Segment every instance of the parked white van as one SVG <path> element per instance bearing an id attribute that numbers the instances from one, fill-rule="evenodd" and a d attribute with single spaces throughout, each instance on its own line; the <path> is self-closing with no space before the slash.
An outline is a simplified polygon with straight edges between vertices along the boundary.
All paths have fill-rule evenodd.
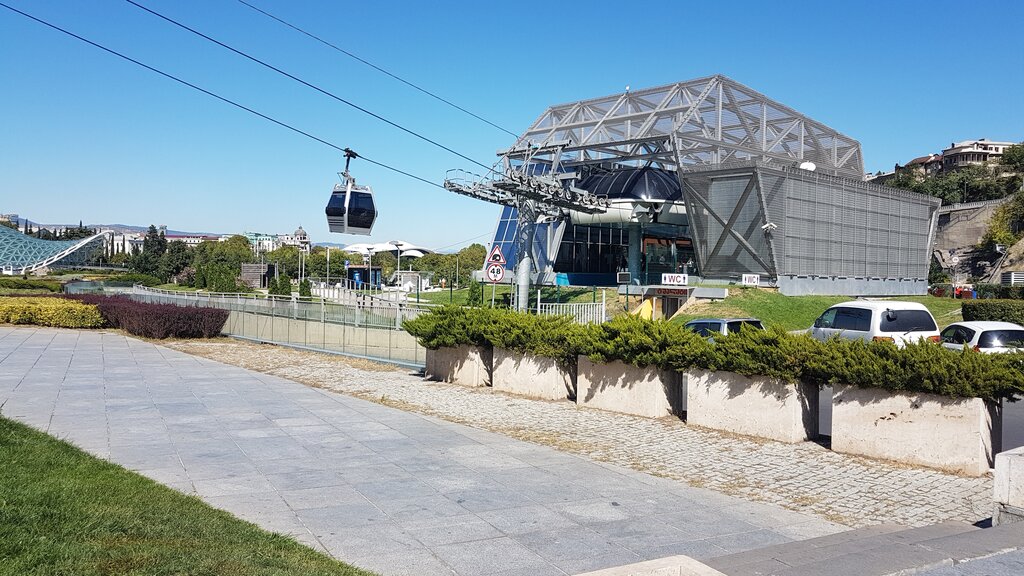
<path id="1" fill-rule="evenodd" d="M 809 333 L 817 340 L 826 340 L 835 336 L 846 339 L 881 340 L 893 342 L 898 346 L 925 339 L 936 342 L 941 341 L 937 325 L 932 315 L 924 305 L 918 303 L 889 300 L 873 300 L 863 299 L 838 304 L 828 308 L 815 322 Z"/>

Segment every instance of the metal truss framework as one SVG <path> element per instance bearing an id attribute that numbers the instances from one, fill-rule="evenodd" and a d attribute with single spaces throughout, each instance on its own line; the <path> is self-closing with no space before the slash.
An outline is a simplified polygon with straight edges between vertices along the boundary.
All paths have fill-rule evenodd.
<path id="1" fill-rule="evenodd" d="M 44 240 L 30 237 L 8 227 L 0 226 L 0 268 L 19 274 L 28 273 L 55 263 L 98 241 L 107 236 L 111 232 L 103 232 L 82 240 L 60 241 Z"/>
<path id="2" fill-rule="evenodd" d="M 571 167 L 592 164 L 640 165 L 649 162 L 667 170 L 681 165 L 724 164 L 740 160 L 774 160 L 788 166 L 810 160 L 822 173 L 863 179 L 863 161 L 859 142 L 768 98 L 752 89 L 721 75 L 550 107 L 533 124 L 511 148 L 501 153 L 506 162 L 506 172 L 525 166 L 544 164 L 555 174 Z"/>

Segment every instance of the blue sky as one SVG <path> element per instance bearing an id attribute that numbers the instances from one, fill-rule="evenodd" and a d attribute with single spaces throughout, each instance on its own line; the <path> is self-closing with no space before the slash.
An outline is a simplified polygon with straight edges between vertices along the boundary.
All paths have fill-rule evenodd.
<path id="1" fill-rule="evenodd" d="M 1024 2 L 994 0 L 977 9 L 964 2 L 518 2 L 337 2 L 249 0 L 257 5 L 519 134 L 549 105 L 721 73 L 861 141 L 867 171 L 877 171 L 968 138 L 1024 141 L 1024 48 L 1020 41 Z M 163 223 L 176 230 L 289 232 L 301 224 L 317 242 L 362 242 L 367 238 L 329 234 L 322 208 L 344 162 L 337 151 L 229 106 L 0 8 L 0 212 L 15 212 L 39 222 Z M 474 169 L 471 164 L 179 29 L 120 0 L 2 0 L 18 8 L 366 156 L 438 182 L 450 168 Z M 144 4 L 489 165 L 512 137 L 426 97 L 231 0 L 180 1 L 139 0 Z M 444 250 L 487 238 L 499 209 L 357 161 L 352 170 L 359 182 L 373 185 L 380 213 L 372 241 L 400 239 Z"/>

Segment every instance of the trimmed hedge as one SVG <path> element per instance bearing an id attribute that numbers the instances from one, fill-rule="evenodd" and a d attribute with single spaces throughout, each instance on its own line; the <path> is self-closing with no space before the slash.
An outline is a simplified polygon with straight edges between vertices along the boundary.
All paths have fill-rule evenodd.
<path id="1" fill-rule="evenodd" d="M 416 318 L 403 321 L 403 328 L 412 335 L 418 338 L 420 344 L 426 348 L 434 350 L 445 347 L 457 347 L 462 345 L 489 346 L 491 342 L 484 336 L 484 331 L 498 315 L 498 311 L 494 309 L 480 309 L 455 306 L 445 306 L 433 310 Z"/>
<path id="2" fill-rule="evenodd" d="M 1018 300 L 975 300 L 962 302 L 962 316 L 965 321 L 1003 321 L 1024 325 L 1024 301 Z"/>
<path id="3" fill-rule="evenodd" d="M 26 279 L 13 277 L 0 277 L 0 288 L 4 289 L 19 290 L 46 290 L 50 292 L 60 292 L 62 287 L 60 282 L 49 280 Z"/>
<path id="4" fill-rule="evenodd" d="M 131 334 L 153 339 L 176 338 L 209 338 L 219 336 L 230 313 L 226 310 L 204 307 L 182 307 L 170 304 L 154 304 L 137 302 L 123 296 L 83 295 L 67 296 L 72 299 L 95 305 L 108 325 L 115 328 L 120 328 Z"/>
<path id="5" fill-rule="evenodd" d="M 8 298 L 0 297 L 0 323 L 13 324 L 24 324 L 68 328 L 95 328 L 103 326 L 104 321 L 97 306 L 65 299 L 43 296 L 45 297 L 22 297 Z"/>
<path id="6" fill-rule="evenodd" d="M 977 284 L 973 286 L 977 294 L 979 299 L 1001 299 L 1024 300 L 1024 285 L 1014 285 L 1014 286 L 998 284 Z"/>
<path id="7" fill-rule="evenodd" d="M 929 393 L 952 397 L 1012 398 L 1024 395 L 1024 354 L 981 354 L 971 350 L 951 351 L 928 341 L 899 348 L 892 343 L 842 340 L 817 341 L 804 334 L 792 334 L 779 330 L 762 331 L 748 328 L 733 334 L 716 336 L 712 342 L 675 323 L 645 320 L 627 315 L 600 325 L 581 326 L 564 317 L 547 317 L 481 308 L 443 307 L 402 324 L 426 348 L 454 347 L 459 345 L 494 346 L 554 359 L 570 365 L 578 355 L 586 355 L 596 362 L 621 361 L 630 365 L 680 371 L 691 369 L 733 372 L 753 377 L 763 376 L 818 385 L 842 384 L 912 393 Z M 968 306 L 991 305 L 993 301 L 964 302 L 966 320 Z M 1024 302 L 1014 303 L 1024 308 Z"/>

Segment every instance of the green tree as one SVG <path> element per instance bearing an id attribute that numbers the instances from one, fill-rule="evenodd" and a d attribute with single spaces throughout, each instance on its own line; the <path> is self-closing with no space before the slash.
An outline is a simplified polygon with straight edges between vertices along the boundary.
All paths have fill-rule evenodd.
<path id="1" fill-rule="evenodd" d="M 325 278 L 327 275 L 327 253 L 330 249 L 330 275 L 332 282 L 337 281 L 345 276 L 345 261 L 356 262 L 361 262 L 361 257 L 357 254 L 351 254 L 335 248 L 322 247 L 318 246 L 313 248 L 311 252 L 306 259 L 306 275 L 315 278 Z"/>
<path id="2" fill-rule="evenodd" d="M 481 306 L 483 303 L 483 291 L 482 284 L 479 282 L 471 281 L 469 285 L 469 291 L 467 297 L 467 305 L 472 306 Z"/>
<path id="3" fill-rule="evenodd" d="M 236 287 L 241 288 L 236 282 L 241 273 L 241 264 L 253 262 L 255 257 L 248 239 L 243 236 L 236 235 L 223 242 L 205 242 L 196 247 L 193 252 L 192 265 L 195 270 L 194 280 L 196 288 L 207 288 L 213 290 L 217 287 L 223 287 L 227 285 L 226 277 L 230 276 L 236 284 Z"/>
<path id="4" fill-rule="evenodd" d="M 939 284 L 949 282 L 950 278 L 949 276 L 941 266 L 936 258 L 931 258 L 928 279 L 929 284 Z"/>
<path id="5" fill-rule="evenodd" d="M 150 225 L 143 241 L 143 252 L 149 252 L 154 254 L 158 257 L 162 255 L 166 250 L 167 246 L 167 241 L 162 231 L 158 231 L 154 225 Z"/>
<path id="6" fill-rule="evenodd" d="M 1004 150 L 1000 162 L 1002 165 L 1010 167 L 1019 174 L 1024 174 L 1024 143 L 1019 144 L 1008 147 Z"/>
<path id="7" fill-rule="evenodd" d="M 264 258 L 266 262 L 275 263 L 279 268 L 279 274 L 286 274 L 290 277 L 297 277 L 300 269 L 301 253 L 298 247 L 294 246 L 283 246 L 275 250 L 265 253 Z"/>
<path id="8" fill-rule="evenodd" d="M 474 243 L 462 249 L 458 252 L 459 264 L 459 283 L 461 287 L 471 282 L 471 275 L 473 271 L 482 269 L 488 252 L 487 248 L 480 244 Z"/>
<path id="9" fill-rule="evenodd" d="M 308 278 L 304 278 L 299 285 L 299 296 L 306 297 L 312 297 L 311 286 L 310 282 Z"/>
<path id="10" fill-rule="evenodd" d="M 168 243 L 166 250 L 159 259 L 156 275 L 162 279 L 165 283 L 170 281 L 172 277 L 178 274 L 192 264 L 193 253 L 183 241 L 172 241 Z"/>

